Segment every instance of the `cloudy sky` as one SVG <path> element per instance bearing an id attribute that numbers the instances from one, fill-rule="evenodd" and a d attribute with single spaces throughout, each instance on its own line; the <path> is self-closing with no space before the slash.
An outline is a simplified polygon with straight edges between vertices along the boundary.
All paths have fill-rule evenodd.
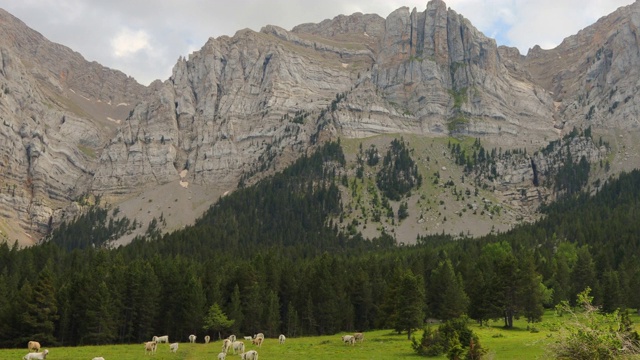
<path id="1" fill-rule="evenodd" d="M 422 12 L 428 0 L 198 0 L 0 0 L 0 7 L 8 11 L 52 41 L 65 45 L 80 53 L 87 59 L 124 72 L 145 85 L 156 79 L 167 80 L 177 59 L 199 49 L 211 37 L 234 34 L 239 29 L 248 28 L 258 31 L 265 25 L 272 24 L 288 29 L 300 23 L 317 22 L 342 14 L 363 13 L 376 13 L 384 17 L 401 6 L 415 7 Z M 486 35 L 495 38 L 499 45 L 517 46 L 522 53 L 537 44 L 544 48 L 551 48 L 559 44 L 564 38 L 593 23 L 599 18 L 612 12 L 618 7 L 630 4 L 634 0 L 445 0 L 448 6 L 467 18 Z"/>

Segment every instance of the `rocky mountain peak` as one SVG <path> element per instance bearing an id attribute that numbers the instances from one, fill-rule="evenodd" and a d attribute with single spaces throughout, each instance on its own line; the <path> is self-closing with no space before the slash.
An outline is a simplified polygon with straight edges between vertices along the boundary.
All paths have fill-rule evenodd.
<path id="1" fill-rule="evenodd" d="M 157 196 L 193 210 L 205 208 L 219 196 L 275 172 L 326 139 L 370 137 L 381 134 L 410 134 L 418 137 L 475 136 L 501 147 L 543 147 L 571 127 L 636 129 L 640 102 L 635 82 L 640 64 L 637 33 L 640 16 L 638 3 L 620 9 L 549 50 L 532 48 L 525 57 L 514 48 L 500 47 L 442 1 L 431 0 L 424 10 L 401 7 L 384 18 L 374 14 L 340 15 L 316 24 L 301 24 L 290 31 L 270 25 L 257 32 L 244 28 L 231 37 L 210 38 L 198 51 L 177 60 L 169 79 L 144 87 L 122 73 L 85 60 L 80 54 L 47 40 L 7 13 L 0 10 L 1 108 L 4 126 L 0 126 L 0 163 L 4 171 L 0 178 L 1 228 L 8 228 L 28 243 L 26 233 L 36 239 L 73 212 L 91 193 L 121 207 L 122 213 L 143 223 L 163 214 L 170 219 L 168 202 L 153 206 L 138 200 L 159 189 L 171 188 Z M 168 226 L 184 226 L 182 219 Z"/>

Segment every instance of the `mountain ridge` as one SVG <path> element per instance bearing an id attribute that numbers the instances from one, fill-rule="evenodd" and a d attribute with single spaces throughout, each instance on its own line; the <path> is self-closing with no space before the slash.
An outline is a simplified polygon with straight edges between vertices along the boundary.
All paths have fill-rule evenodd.
<path id="1" fill-rule="evenodd" d="M 317 144 L 338 137 L 362 139 L 388 134 L 412 134 L 428 138 L 478 136 L 495 147 L 540 149 L 574 128 L 592 127 L 616 146 L 610 154 L 620 159 L 620 168 L 638 165 L 626 154 L 631 147 L 640 101 L 632 77 L 624 74 L 640 61 L 634 51 L 633 30 L 640 20 L 639 3 L 621 8 L 551 50 L 531 49 L 526 56 L 511 48 L 500 47 L 442 1 L 434 0 L 422 12 L 402 6 L 385 19 L 374 14 L 341 15 L 317 24 L 302 24 L 289 31 L 270 25 L 257 32 L 242 29 L 232 37 L 210 38 L 200 50 L 178 60 L 169 79 L 145 87 L 123 74 L 85 61 L 80 55 L 61 45 L 53 45 L 15 19 L 0 29 L 12 42 L 2 41 L 4 95 L 0 103 L 5 125 L 1 134 L 3 163 L 0 210 L 4 216 L 0 228 L 28 244 L 25 232 L 37 239 L 58 223 L 75 215 L 88 195 L 98 195 L 144 223 L 168 210 L 164 206 L 147 210 L 139 200 L 157 188 L 175 184 L 164 198 L 186 199 L 183 208 L 202 208 L 189 200 L 196 194 L 210 203 L 239 184 L 249 185 L 285 166 Z M 586 41 L 586 33 L 600 34 L 586 55 L 570 51 Z M 568 66 L 558 59 L 558 54 L 571 54 Z M 22 63 L 29 53 L 34 59 L 30 67 Z M 71 60 L 55 61 L 62 50 Z M 534 189 L 529 179 L 518 186 Z M 184 218 L 167 228 L 184 226 Z M 12 79 L 21 77 L 28 81 L 18 84 Z"/>

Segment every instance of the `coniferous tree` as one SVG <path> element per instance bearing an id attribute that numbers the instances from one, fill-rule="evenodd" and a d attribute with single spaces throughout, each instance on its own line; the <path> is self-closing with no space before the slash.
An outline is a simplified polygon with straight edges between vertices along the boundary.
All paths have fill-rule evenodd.
<path id="1" fill-rule="evenodd" d="M 231 296 L 229 315 L 230 319 L 234 320 L 234 323 L 230 330 L 233 333 L 240 333 L 240 327 L 243 323 L 244 317 L 242 307 L 242 302 L 240 292 L 239 285 L 235 283 L 233 292 Z"/>
<path id="2" fill-rule="evenodd" d="M 438 267 L 432 272 L 431 277 L 429 291 L 429 296 L 431 300 L 429 307 L 430 311 L 435 318 L 446 320 L 459 317 L 466 313 L 469 303 L 469 299 L 462 284 L 462 278 L 455 273 L 450 260 L 446 259 L 438 264 Z"/>
<path id="3" fill-rule="evenodd" d="M 612 270 L 608 270 L 603 274 L 602 281 L 602 288 L 603 292 L 602 299 L 602 311 L 606 313 L 613 313 L 614 311 L 624 307 L 622 299 L 623 296 L 619 278 L 617 271 Z"/>
<path id="4" fill-rule="evenodd" d="M 577 257 L 575 266 L 573 267 L 571 276 L 572 290 L 571 298 L 575 300 L 580 292 L 581 294 L 586 288 L 595 289 L 596 287 L 596 280 L 595 265 L 591 254 L 587 246 L 582 246 L 577 251 Z"/>
<path id="5" fill-rule="evenodd" d="M 31 338 L 40 339 L 44 343 L 53 344 L 57 343 L 54 336 L 55 324 L 59 317 L 53 275 L 48 264 L 40 273 L 37 281 L 31 293 L 31 298 L 27 299 L 26 308 L 22 316 L 22 320 L 25 327 L 24 330 Z"/>
<path id="6" fill-rule="evenodd" d="M 105 281 L 97 281 L 98 285 L 90 288 L 84 287 L 82 291 L 83 297 L 87 302 L 83 312 L 79 317 L 82 318 L 80 344 L 102 345 L 112 343 L 116 337 L 117 326 L 115 322 L 115 311 L 110 293 Z"/>
<path id="7" fill-rule="evenodd" d="M 374 310 L 374 304 L 372 292 L 372 285 L 366 272 L 362 269 L 358 269 L 351 280 L 353 284 L 349 287 L 353 289 L 351 301 L 354 307 L 354 325 L 356 330 L 363 331 L 368 329 L 372 326 L 371 321 Z"/>
<path id="8" fill-rule="evenodd" d="M 523 314 L 529 323 L 541 322 L 544 311 L 543 304 L 551 301 L 551 294 L 542 282 L 542 276 L 537 274 L 532 256 L 528 254 L 519 262 L 518 281 L 518 301 Z"/>
<path id="9" fill-rule="evenodd" d="M 11 302 L 9 297 L 10 291 L 7 281 L 7 277 L 4 273 L 0 273 L 0 339 L 9 339 L 9 330 L 8 326 L 9 322 L 10 306 Z M 4 345 L 0 341 L 0 346 Z"/>
<path id="10" fill-rule="evenodd" d="M 218 304 L 214 303 L 208 310 L 207 314 L 203 322 L 203 328 L 205 332 L 210 330 L 218 334 L 218 339 L 221 339 L 221 332 L 227 330 L 233 326 L 235 320 L 227 318 Z"/>
<path id="11" fill-rule="evenodd" d="M 291 302 L 289 302 L 287 308 L 287 317 L 285 331 L 287 335 L 292 337 L 296 337 L 298 333 L 300 325 L 300 322 L 297 310 Z"/>
<path id="12" fill-rule="evenodd" d="M 310 293 L 307 299 L 304 314 L 303 321 L 305 333 L 311 335 L 317 335 L 317 323 L 314 312 L 314 304 Z"/>
<path id="13" fill-rule="evenodd" d="M 425 297 L 423 281 L 420 277 L 415 275 L 409 269 L 401 275 L 395 295 L 395 312 L 393 327 L 397 332 L 407 331 L 407 338 L 411 340 L 411 334 L 413 330 L 422 327 L 424 316 L 424 309 Z"/>
<path id="14" fill-rule="evenodd" d="M 269 337 L 277 337 L 280 333 L 280 321 L 281 323 L 279 300 L 277 295 L 274 291 L 270 291 L 267 299 L 266 318 L 265 324 L 266 334 Z"/>
<path id="15" fill-rule="evenodd" d="M 553 273 L 552 283 L 551 285 L 553 292 L 553 303 L 558 304 L 562 301 L 569 301 L 570 297 L 571 282 L 570 275 L 570 269 L 566 259 L 563 257 L 554 257 L 555 270 Z"/>
<path id="16" fill-rule="evenodd" d="M 149 263 L 145 261 L 136 261 L 128 266 L 125 282 L 125 290 L 122 313 L 122 324 L 119 324 L 121 329 L 121 335 L 126 342 L 141 342 L 152 337 L 156 322 L 161 284 L 153 269 Z"/>
<path id="17" fill-rule="evenodd" d="M 263 331 L 261 320 L 263 317 L 263 298 L 259 282 L 254 282 L 247 288 L 244 306 L 244 322 L 245 320 L 244 330 L 254 334 Z"/>

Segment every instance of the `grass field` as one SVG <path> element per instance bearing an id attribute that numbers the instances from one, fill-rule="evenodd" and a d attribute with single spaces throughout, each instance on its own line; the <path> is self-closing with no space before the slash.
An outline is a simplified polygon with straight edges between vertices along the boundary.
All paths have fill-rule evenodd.
<path id="1" fill-rule="evenodd" d="M 365 341 L 352 346 L 341 344 L 341 334 L 325 336 L 294 338 L 287 338 L 286 343 L 281 346 L 276 339 L 267 338 L 260 349 L 245 341 L 247 351 L 253 349 L 258 351 L 260 360 L 270 359 L 287 360 L 301 359 L 304 353 L 304 360 L 349 360 L 426 359 L 415 354 L 405 333 L 399 335 L 389 330 L 378 330 L 365 333 Z M 528 331 L 526 322 L 522 319 L 514 321 L 514 329 L 510 330 L 503 329 L 500 322 L 492 322 L 487 326 L 481 328 L 476 325 L 471 325 L 472 330 L 479 335 L 482 346 L 490 350 L 485 359 L 547 359 L 551 357 L 545 351 L 546 345 L 553 341 L 555 331 L 551 331 L 560 322 L 568 318 L 560 318 L 548 313 L 543 322 L 535 325 L 540 332 Z M 145 357 L 143 344 L 98 346 L 64 347 L 48 348 L 50 353 L 46 360 L 64 359 L 69 360 L 90 360 L 94 357 L 101 356 L 108 360 L 129 360 L 151 358 L 161 360 L 184 360 L 217 359 L 217 355 L 220 351 L 222 342 L 218 340 L 207 344 L 200 343 L 192 344 L 180 342 L 180 347 L 177 353 L 169 353 L 169 344 L 159 344 L 157 354 Z M 26 344 L 24 349 L 0 349 L 0 360 L 20 359 L 27 353 Z M 238 355 L 230 353 L 226 359 L 240 359 Z M 636 328 L 639 320 L 636 314 L 633 318 Z M 422 333 L 416 332 L 416 337 L 420 337 Z M 431 359 L 445 359 L 445 356 Z"/>

